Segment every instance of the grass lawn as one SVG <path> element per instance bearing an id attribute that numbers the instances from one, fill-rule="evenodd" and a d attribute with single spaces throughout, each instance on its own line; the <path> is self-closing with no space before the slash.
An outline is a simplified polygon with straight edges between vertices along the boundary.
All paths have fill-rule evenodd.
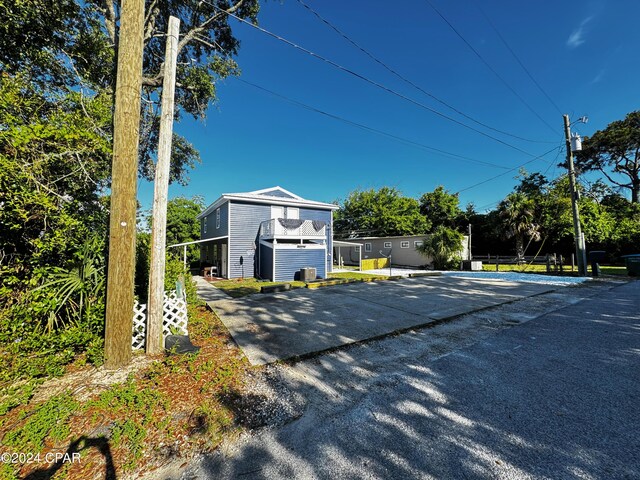
<path id="1" fill-rule="evenodd" d="M 341 278 L 346 279 L 367 280 L 384 280 L 390 278 L 385 275 L 381 275 L 369 274 L 357 272 L 340 272 L 336 273 L 331 273 L 328 278 Z"/>
<path id="2" fill-rule="evenodd" d="M 498 271 L 505 272 L 533 273 L 546 274 L 547 272 L 546 265 L 534 264 L 530 265 L 526 264 L 522 265 L 505 265 L 501 264 Z M 606 275 L 627 276 L 627 272 L 625 266 L 601 266 L 601 274 Z M 573 274 L 577 275 L 577 266 L 572 274 L 570 266 L 564 266 L 564 270 L 562 274 L 569 276 Z M 495 272 L 496 270 L 495 265 L 487 264 L 483 264 L 483 271 Z M 588 271 L 591 272 L 590 266 Z M 554 273 L 552 268 L 552 273 Z M 558 269 L 558 274 L 560 273 Z"/>
<path id="3" fill-rule="evenodd" d="M 238 298 L 253 294 L 260 292 L 261 287 L 265 286 L 280 285 L 287 283 L 291 284 L 291 288 L 293 289 L 306 287 L 306 283 L 301 281 L 277 282 L 260 281 L 254 278 L 247 278 L 243 279 L 237 279 L 217 281 L 212 284 L 222 290 L 230 296 L 234 298 Z M 381 280 L 388 279 L 388 276 L 382 275 L 376 275 L 357 272 L 341 272 L 339 273 L 332 273 L 327 277 L 332 278 L 351 279 L 368 281 L 375 280 Z"/>
<path id="4" fill-rule="evenodd" d="M 212 285 L 222 290 L 230 296 L 234 298 L 237 298 L 261 292 L 260 291 L 261 287 L 265 286 L 280 285 L 286 283 L 290 283 L 292 289 L 299 288 L 303 288 L 307 285 L 302 281 L 280 282 L 272 282 L 260 281 L 254 278 L 246 278 L 242 279 L 237 279 L 217 281 Z"/>

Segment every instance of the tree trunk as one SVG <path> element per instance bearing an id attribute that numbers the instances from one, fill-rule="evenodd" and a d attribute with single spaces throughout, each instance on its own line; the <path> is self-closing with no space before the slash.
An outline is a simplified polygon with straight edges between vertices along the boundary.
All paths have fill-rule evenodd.
<path id="1" fill-rule="evenodd" d="M 633 179 L 632 182 L 631 197 L 631 201 L 634 205 L 635 204 L 639 203 L 640 183 L 640 179 Z"/>
<path id="2" fill-rule="evenodd" d="M 522 261 L 523 261 L 524 255 L 524 239 L 522 235 L 518 233 L 515 237 L 516 243 L 516 252 L 518 264 Z"/>

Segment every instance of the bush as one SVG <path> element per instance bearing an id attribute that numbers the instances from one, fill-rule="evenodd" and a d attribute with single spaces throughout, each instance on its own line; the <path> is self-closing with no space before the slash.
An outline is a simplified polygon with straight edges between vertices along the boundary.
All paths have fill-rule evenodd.
<path id="1" fill-rule="evenodd" d="M 444 270 L 455 268 L 459 265 L 462 247 L 463 235 L 459 232 L 444 226 L 438 226 L 434 231 L 424 242 L 422 246 L 418 247 L 418 251 L 425 255 L 433 258 L 434 269 Z"/>

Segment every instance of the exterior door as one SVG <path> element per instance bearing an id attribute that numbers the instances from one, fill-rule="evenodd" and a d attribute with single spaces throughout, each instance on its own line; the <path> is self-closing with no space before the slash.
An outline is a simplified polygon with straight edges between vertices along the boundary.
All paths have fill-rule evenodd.
<path id="1" fill-rule="evenodd" d="M 221 247 L 221 276 L 224 278 L 228 278 L 228 274 L 227 269 L 228 265 L 227 264 L 228 257 L 227 252 L 227 248 L 228 248 L 227 244 L 222 244 Z"/>

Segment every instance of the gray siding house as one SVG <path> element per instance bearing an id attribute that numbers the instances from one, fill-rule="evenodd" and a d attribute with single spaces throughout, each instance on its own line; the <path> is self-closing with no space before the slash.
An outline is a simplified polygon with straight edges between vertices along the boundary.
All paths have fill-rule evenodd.
<path id="1" fill-rule="evenodd" d="M 201 226 L 201 262 L 216 267 L 219 276 L 226 278 L 255 277 L 277 281 L 295 280 L 301 268 L 314 267 L 318 277 L 323 278 L 332 270 L 332 211 L 338 209 L 336 205 L 304 199 L 280 187 L 276 186 L 258 191 L 224 194 L 198 216 Z"/>
<path id="2" fill-rule="evenodd" d="M 352 243 L 363 246 L 361 247 L 356 246 L 352 249 L 341 249 L 340 252 L 342 259 L 336 257 L 336 263 L 341 261 L 346 265 L 357 265 L 359 260 L 359 255 L 358 248 L 362 248 L 362 259 L 382 258 L 384 256 L 388 256 L 391 252 L 391 257 L 392 264 L 397 266 L 420 267 L 429 266 L 433 261 L 433 259 L 422 254 L 415 248 L 420 246 L 428 235 L 413 235 L 411 236 L 366 237 L 340 240 L 343 242 Z M 460 254 L 463 259 L 468 258 L 468 237 L 465 236 L 460 247 Z"/>

